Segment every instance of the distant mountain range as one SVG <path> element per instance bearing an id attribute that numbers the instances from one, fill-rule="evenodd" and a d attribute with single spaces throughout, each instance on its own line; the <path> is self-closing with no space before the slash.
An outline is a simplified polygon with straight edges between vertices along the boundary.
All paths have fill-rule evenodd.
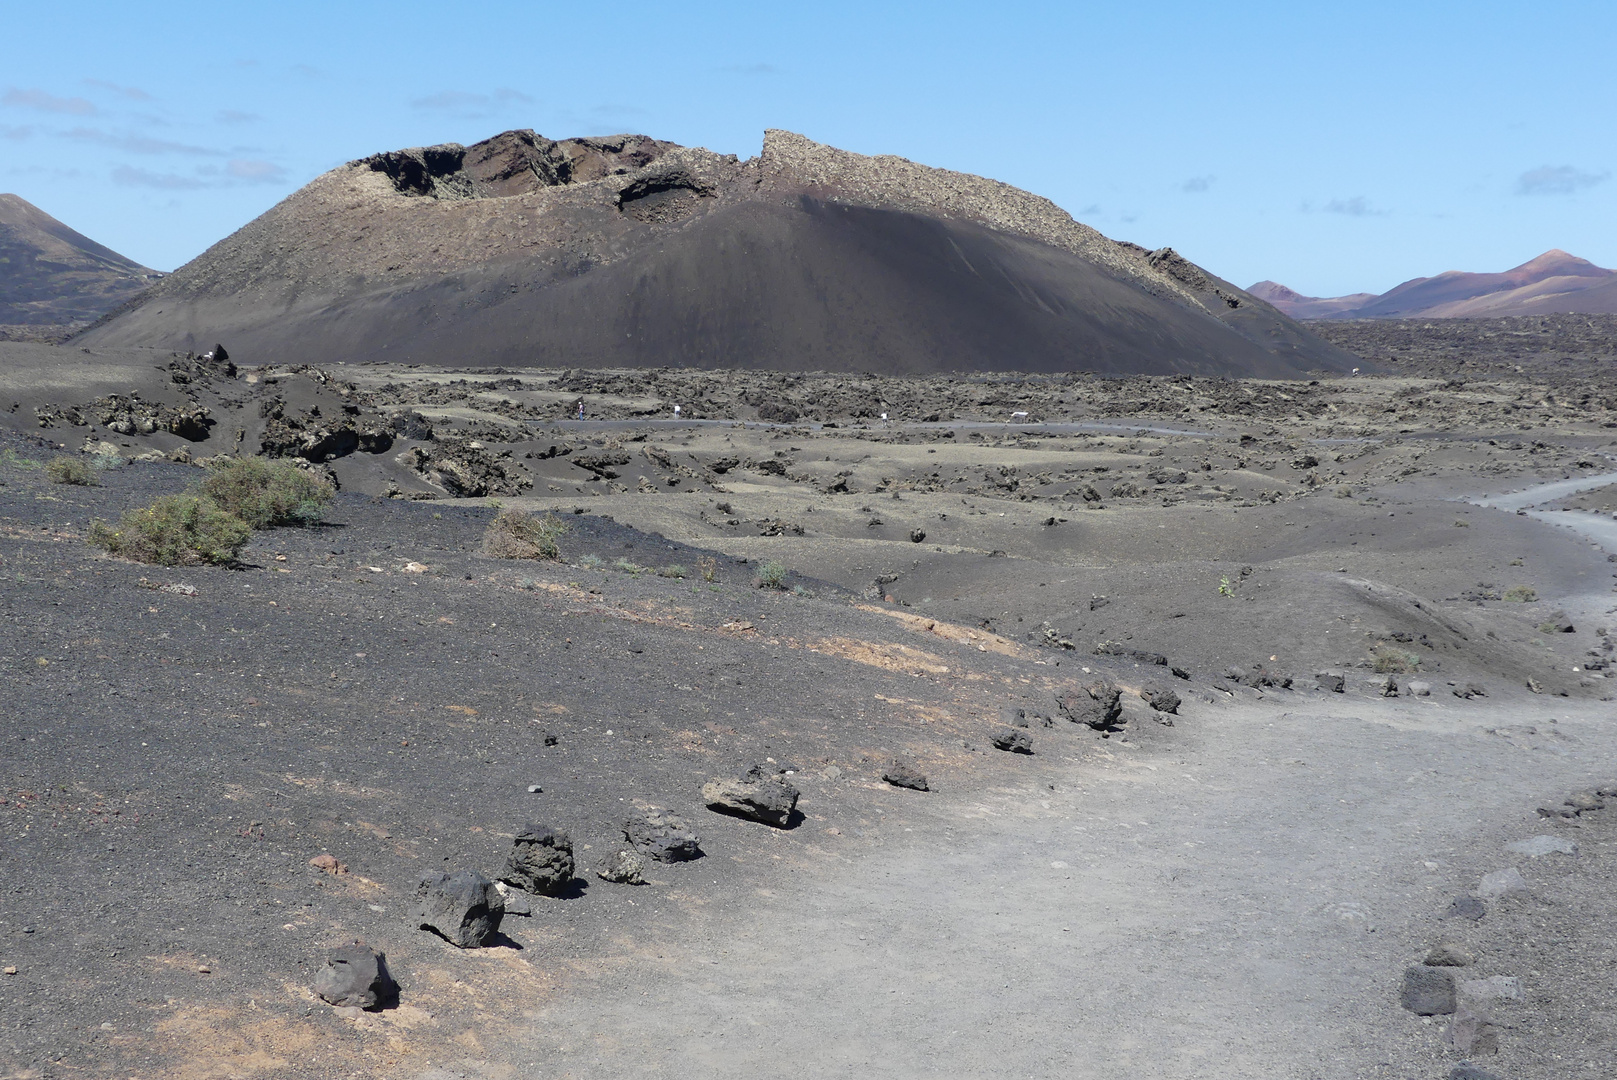
<path id="1" fill-rule="evenodd" d="M 1260 281 L 1246 291 L 1296 319 L 1430 318 L 1492 317 L 1557 313 L 1617 313 L 1617 270 L 1605 269 L 1555 248 L 1504 273 L 1446 272 L 1430 278 L 1414 278 L 1381 295 L 1362 293 L 1330 298 L 1306 297 L 1274 281 Z"/>
<path id="2" fill-rule="evenodd" d="M 15 194 L 0 194 L 0 325 L 27 326 L 63 326 L 88 323 L 133 297 L 163 276 L 87 238 Z"/>

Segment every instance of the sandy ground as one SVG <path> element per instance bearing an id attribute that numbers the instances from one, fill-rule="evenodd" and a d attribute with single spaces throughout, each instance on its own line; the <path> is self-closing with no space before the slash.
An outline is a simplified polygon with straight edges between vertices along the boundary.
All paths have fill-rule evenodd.
<path id="1" fill-rule="evenodd" d="M 1503 849 L 1505 842 L 1550 831 L 1532 808 L 1610 769 L 1616 733 L 1604 709 L 1477 709 L 1436 702 L 1199 708 L 1160 745 L 1051 769 L 1030 761 L 1012 781 L 973 792 L 895 793 L 885 801 L 880 850 L 733 900 L 658 948 L 668 951 L 586 984 L 541 1016 L 546 1049 L 533 1076 L 742 1076 L 784 1067 L 804 1075 L 989 1076 L 1341 1077 L 1442 1075 L 1456 1055 L 1441 1043 L 1441 1025 L 1418 1019 L 1398 1006 L 1401 972 L 1440 940 L 1470 940 L 1480 957 L 1471 977 L 1518 976 L 1527 1000 L 1495 1011 L 1514 1031 L 1494 1069 L 1505 1076 L 1611 1076 L 1610 955 L 1578 956 L 1543 944 L 1524 970 L 1493 941 L 1493 925 L 1458 930 L 1438 918 L 1455 895 L 1475 890 L 1481 874 L 1517 864 L 1535 890 L 1558 889 L 1561 871 Z M 1546 1001 L 1556 980 L 1581 982 L 1590 1026 L 1549 1034 Z M 1577 872 L 1611 885 L 1613 834 L 1608 823 L 1575 831 L 1582 848 Z M 1583 921 L 1611 918 L 1609 893 L 1574 913 L 1556 912 L 1547 898 L 1533 914 Z M 1533 723 L 1553 736 L 1527 745 L 1498 730 Z"/>

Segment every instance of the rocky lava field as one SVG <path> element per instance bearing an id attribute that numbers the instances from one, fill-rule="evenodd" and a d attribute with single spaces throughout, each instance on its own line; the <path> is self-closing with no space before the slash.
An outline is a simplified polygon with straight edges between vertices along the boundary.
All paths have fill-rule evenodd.
<path id="1" fill-rule="evenodd" d="M 1070 374 L 897 377 L 759 372 L 254 364 L 149 349 L 0 344 L 0 688 L 6 719 L 0 765 L 0 1076 L 739 1076 L 779 1067 L 806 1074 L 1612 1078 L 1617 759 L 1611 720 L 1617 413 L 1609 326 L 1582 318 L 1311 327 L 1387 373 L 1284 381 Z M 114 560 L 84 543 L 88 525 L 192 484 L 212 457 L 258 453 L 300 461 L 341 486 L 321 524 L 258 532 L 236 566 L 165 568 Z M 511 891 L 496 934 L 466 950 L 421 927 L 415 896 L 423 876 L 465 870 L 500 877 L 518 836 L 568 834 L 577 875 L 556 896 Z M 313 991 L 328 956 L 358 941 L 384 954 L 398 993 L 372 1009 L 331 1005 Z M 601 876 L 649 811 L 681 818 L 701 857 L 643 863 L 643 885 Z M 490 521 L 513 507 L 555 516 L 560 560 L 502 560 L 482 552 Z M 799 792 L 785 828 L 709 809 L 703 785 L 747 778 Z M 95 486 L 52 483 L 43 466 L 60 455 L 95 464 Z"/>

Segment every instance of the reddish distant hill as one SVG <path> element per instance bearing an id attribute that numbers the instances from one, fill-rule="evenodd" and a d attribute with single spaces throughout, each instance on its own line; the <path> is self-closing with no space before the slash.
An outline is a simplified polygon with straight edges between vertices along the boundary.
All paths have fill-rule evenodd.
<path id="1" fill-rule="evenodd" d="M 1555 248 L 1504 273 L 1445 272 L 1434 277 L 1412 279 L 1381 295 L 1361 294 L 1331 298 L 1306 297 L 1272 281 L 1261 282 L 1247 290 L 1293 318 L 1315 319 L 1491 317 L 1571 312 L 1588 313 L 1617 313 L 1617 270 L 1605 269 Z"/>

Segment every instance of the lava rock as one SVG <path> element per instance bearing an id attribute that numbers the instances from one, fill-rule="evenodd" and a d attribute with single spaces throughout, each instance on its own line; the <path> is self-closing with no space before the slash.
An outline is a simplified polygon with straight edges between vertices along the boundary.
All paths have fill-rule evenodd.
<path id="1" fill-rule="evenodd" d="M 1007 707 L 1001 711 L 1000 721 L 1008 727 L 1026 728 L 1030 725 L 1025 712 L 1022 708 L 1014 707 Z"/>
<path id="2" fill-rule="evenodd" d="M 1483 900 L 1493 900 L 1528 894 L 1530 891 L 1527 883 L 1518 870 L 1513 867 L 1484 875 L 1479 883 L 1478 894 Z"/>
<path id="3" fill-rule="evenodd" d="M 314 978 L 313 990 L 320 998 L 337 1007 L 356 1007 L 362 1009 L 376 1009 L 396 998 L 396 986 L 386 966 L 385 955 L 359 943 L 333 949 Z"/>
<path id="4" fill-rule="evenodd" d="M 1409 682 L 1406 687 L 1408 695 L 1414 697 L 1430 697 L 1432 688 L 1429 682 L 1415 680 Z"/>
<path id="5" fill-rule="evenodd" d="M 1473 921 L 1477 921 L 1483 918 L 1486 912 L 1486 908 L 1482 900 L 1476 896 L 1462 895 L 1454 899 L 1442 917 L 1447 918 L 1461 918 Z"/>
<path id="6" fill-rule="evenodd" d="M 788 826 L 800 794 L 796 788 L 779 778 L 764 777 L 756 767 L 747 778 L 730 780 L 714 779 L 703 785 L 701 795 L 709 809 L 780 828 Z"/>
<path id="7" fill-rule="evenodd" d="M 1014 753 L 1033 754 L 1032 743 L 1029 733 L 1023 730 L 1008 727 L 990 734 L 990 743 L 997 749 Z"/>
<path id="8" fill-rule="evenodd" d="M 1155 711 L 1171 714 L 1177 714 L 1181 701 L 1179 695 L 1172 690 L 1152 687 L 1148 687 L 1141 692 L 1142 699 Z"/>
<path id="9" fill-rule="evenodd" d="M 1439 943 L 1430 950 L 1423 962 L 1426 966 L 1439 967 L 1464 967 L 1472 965 L 1475 961 L 1474 956 L 1461 945 L 1453 943 Z"/>
<path id="10" fill-rule="evenodd" d="M 1480 684 L 1468 682 L 1462 686 L 1456 686 L 1453 690 L 1453 695 L 1466 700 L 1487 696 L 1485 688 Z"/>
<path id="11" fill-rule="evenodd" d="M 1405 1009 L 1422 1016 L 1454 1014 L 1457 1005 L 1455 980 L 1452 972 L 1445 968 L 1417 965 L 1406 968 L 1400 1002 Z"/>
<path id="12" fill-rule="evenodd" d="M 531 824 L 516 835 L 513 848 L 501 877 L 504 882 L 523 890 L 541 895 L 556 896 L 565 891 L 573 880 L 575 867 L 572 843 L 567 833 L 538 824 Z"/>
<path id="13" fill-rule="evenodd" d="M 920 543 L 924 541 L 927 535 L 925 531 L 919 528 L 910 531 L 909 537 L 912 543 Z"/>
<path id="14" fill-rule="evenodd" d="M 415 919 L 420 928 L 434 931 L 458 948 L 481 948 L 496 936 L 504 913 L 503 898 L 490 880 L 474 870 L 463 869 L 452 872 L 440 872 L 424 877 L 418 885 L 416 893 Z"/>
<path id="15" fill-rule="evenodd" d="M 1317 683 L 1320 690 L 1328 692 L 1345 693 L 1345 674 L 1337 671 L 1324 671 L 1316 674 Z"/>
<path id="16" fill-rule="evenodd" d="M 1458 1052 L 1464 1054 L 1496 1054 L 1498 1050 L 1497 1032 L 1486 1019 L 1462 1004 L 1457 1009 L 1445 1034 L 1446 1041 Z M 1450 1076 L 1473 1080 L 1490 1075 L 1472 1066 L 1463 1066 L 1451 1072 Z"/>
<path id="17" fill-rule="evenodd" d="M 603 859 L 596 870 L 596 875 L 606 882 L 636 885 L 645 884 L 644 871 L 646 865 L 644 857 L 635 851 L 627 849 L 619 849 Z"/>
<path id="18" fill-rule="evenodd" d="M 1604 801 L 1593 792 L 1589 791 L 1577 792 L 1567 799 L 1564 804 L 1581 814 L 1582 812 L 1603 809 L 1605 805 Z"/>
<path id="19" fill-rule="evenodd" d="M 622 827 L 624 837 L 638 854 L 657 861 L 666 862 L 688 861 L 702 856 L 698 835 L 689 830 L 683 819 L 656 808 L 651 808 L 626 818 Z"/>
<path id="20" fill-rule="evenodd" d="M 893 786 L 919 791 L 930 791 L 927 778 L 912 766 L 902 762 L 895 761 L 883 774 L 882 779 Z"/>
<path id="21" fill-rule="evenodd" d="M 1469 1063 L 1462 1063 L 1453 1068 L 1449 1074 L 1448 1080 L 1500 1080 L 1500 1078 L 1495 1074 Z"/>
<path id="22" fill-rule="evenodd" d="M 1388 675 L 1386 679 L 1379 685 L 1379 692 L 1382 697 L 1391 698 L 1399 697 L 1399 686 L 1394 676 Z"/>
<path id="23" fill-rule="evenodd" d="M 1106 730 L 1116 726 L 1122 714 L 1120 689 L 1108 683 L 1097 682 L 1061 696 L 1057 702 L 1059 708 L 1070 721 L 1084 724 L 1096 730 Z"/>

